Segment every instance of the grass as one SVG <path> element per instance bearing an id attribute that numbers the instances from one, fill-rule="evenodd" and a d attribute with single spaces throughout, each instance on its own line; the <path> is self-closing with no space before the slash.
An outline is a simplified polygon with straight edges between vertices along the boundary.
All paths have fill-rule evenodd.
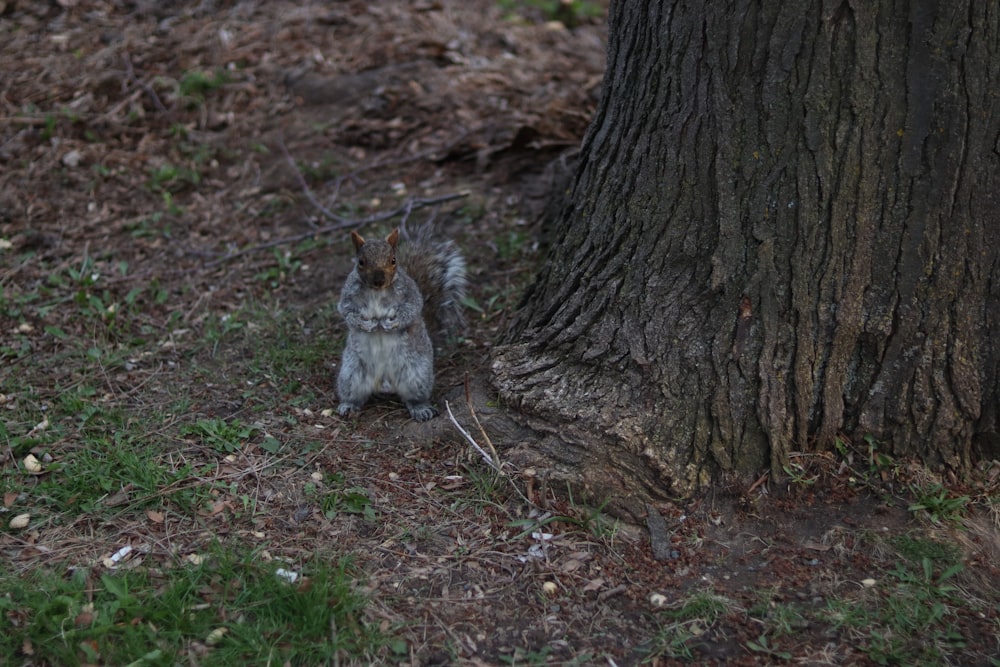
<path id="1" fill-rule="evenodd" d="M 166 568 L 106 571 L 78 567 L 67 575 L 38 568 L 18 577 L 0 577 L 0 662 L 6 664 L 73 665 L 96 664 L 137 665 L 171 665 L 187 662 L 185 655 L 197 655 L 201 665 L 331 664 L 340 658 L 370 656 L 390 643 L 388 637 L 365 620 L 366 599 L 356 590 L 356 573 L 347 559 L 331 560 L 318 557 L 307 563 L 293 565 L 263 561 L 253 551 L 216 544 L 200 562 L 185 561 Z"/>
<path id="2" fill-rule="evenodd" d="M 291 548 L 281 541 L 296 538 L 302 516 L 375 536 L 411 509 L 384 502 L 389 492 L 370 477 L 359 479 L 336 457 L 318 457 L 332 440 L 315 435 L 324 423 L 338 429 L 344 424 L 328 417 L 330 368 L 340 343 L 332 302 L 304 313 L 283 307 L 284 289 L 306 276 L 306 259 L 321 247 L 314 243 L 260 258 L 262 265 L 248 282 L 263 291 L 229 306 L 180 315 L 175 300 L 192 297 L 152 281 L 124 283 L 130 267 L 110 255 L 76 257 L 41 280 L 4 291 L 0 312 L 9 322 L 0 357 L 18 371 L 1 377 L 0 445 L 11 463 L 0 469 L 7 533 L 17 543 L 59 544 L 59 535 L 75 536 L 84 525 L 101 547 L 65 547 L 64 555 L 5 561 L 0 569 L 0 664 L 64 665 L 283 664 L 363 663 L 401 659 L 413 647 L 389 635 L 416 619 L 373 623 L 372 602 L 359 592 L 366 578 L 334 537 L 302 538 L 309 548 Z M 916 534 L 871 535 L 888 566 L 873 586 L 844 586 L 811 603 L 769 588 L 747 603 L 707 586 L 646 612 L 656 630 L 642 645 L 645 659 L 697 660 L 700 644 L 726 637 L 732 619 L 741 619 L 755 630 L 739 640 L 743 653 L 771 663 L 788 659 L 804 629 L 840 637 L 876 664 L 934 665 L 959 660 L 964 643 L 960 613 L 991 613 L 962 589 L 962 551 L 952 543 Z M 520 504 L 508 480 L 484 466 L 448 456 L 449 469 L 422 460 L 437 442 L 412 450 L 442 511 L 501 534 L 522 552 L 531 533 L 542 532 L 614 551 L 621 527 L 601 511 L 575 502 L 572 494 L 545 513 L 523 515 L 510 510 Z M 929 517 L 931 526 L 960 528 L 974 501 L 936 486 L 911 487 L 911 514 Z M 840 447 L 861 486 L 896 477 L 897 465 L 870 440 L 856 451 Z M 515 664 L 545 664 L 557 659 L 558 645 L 504 646 L 497 659 Z M 446 542 L 433 517 L 413 513 L 417 543 Z M 812 468 L 794 461 L 786 471 L 803 493 L 820 482 Z M 386 443 L 365 435 L 341 451 L 361 461 Z M 484 319 L 503 316 L 509 295 L 497 291 L 481 310 Z M 125 544 L 137 555 L 109 569 L 103 559 Z M 448 553 L 458 562 L 476 555 L 466 542 Z M 9 517 L 30 514 L 28 528 L 10 528 Z M 284 499 L 277 513 L 268 502 L 276 496 Z M 28 469 L 27 456 L 35 457 L 41 470 Z M 594 656 L 583 651 L 563 664 Z M 330 552 L 310 553 L 318 543 Z"/>
<path id="3" fill-rule="evenodd" d="M 839 636 L 877 665 L 926 665 L 954 664 L 969 638 L 963 636 L 958 619 L 959 610 L 977 609 L 979 613 L 990 614 L 988 604 L 978 601 L 957 583 L 964 568 L 958 546 L 913 533 L 882 537 L 878 548 L 897 565 L 875 581 L 835 590 L 820 605 L 817 597 L 811 603 L 783 593 L 779 585 L 756 592 L 757 602 L 742 611 L 732 600 L 706 587 L 665 605 L 666 597 L 653 595 L 654 616 L 660 628 L 657 634 L 643 646 L 647 663 L 665 658 L 692 662 L 697 656 L 693 646 L 725 639 L 725 630 L 718 622 L 728 614 L 746 614 L 760 629 L 755 637 L 742 641 L 746 651 L 770 662 L 791 660 L 798 633 L 809 630 L 831 637 Z"/>
<path id="4" fill-rule="evenodd" d="M 288 340 L 296 322 L 264 315 L 251 304 L 230 318 L 208 317 L 189 327 L 190 365 L 178 386 L 154 387 L 179 376 L 155 371 L 161 341 L 178 326 L 156 285 L 122 291 L 104 283 L 115 263 L 86 256 L 41 282 L 4 292 L 0 314 L 20 323 L 3 342 L 0 357 L 19 371 L 0 375 L 0 447 L 11 464 L 1 467 L 4 527 L 19 548 L 4 550 L 0 575 L 0 664 L 63 665 L 174 665 L 194 661 L 201 665 L 364 664 L 407 647 L 368 620 L 368 599 L 358 591 L 365 578 L 346 555 L 321 548 L 314 554 L 256 540 L 218 540 L 189 559 L 181 558 L 218 530 L 217 511 L 243 534 L 258 532 L 267 515 L 257 506 L 259 491 L 232 462 L 246 460 L 252 451 L 274 456 L 290 441 L 296 448 L 293 471 L 313 449 L 293 438 L 272 436 L 250 417 L 209 415 L 194 409 L 190 389 L 207 362 L 238 359 L 239 368 L 227 367 L 241 377 L 265 376 L 244 397 L 281 401 L 269 394 L 272 381 L 281 390 L 302 390 L 301 380 L 289 385 L 288 375 L 314 373 L 329 355 L 329 349 Z M 321 501 L 328 514 L 346 513 L 374 519 L 374 507 L 365 490 L 343 475 Z M 92 556 L 97 548 L 109 556 L 109 544 L 135 546 L 135 559 L 116 564 Z M 156 532 L 164 522 L 174 527 L 165 552 Z M 249 323 L 262 320 L 279 323 L 261 336 Z M 8 525 L 10 517 L 29 514 L 29 526 L 19 529 Z M 151 382 L 140 395 L 123 386 Z M 93 547 L 77 534 L 85 526 Z M 270 552 L 298 555 L 276 558 Z"/>
<path id="5" fill-rule="evenodd" d="M 940 485 L 936 484 L 926 488 L 913 488 L 917 501 L 909 506 L 909 511 L 917 513 L 924 512 L 934 524 L 945 522 L 956 522 L 962 517 L 971 499 L 967 496 L 954 496 Z"/>
<path id="6" fill-rule="evenodd" d="M 368 522 L 374 522 L 376 518 L 376 509 L 368 491 L 362 487 L 345 487 L 345 481 L 342 475 L 335 475 L 328 481 L 328 485 L 333 487 L 322 492 L 320 500 L 320 506 L 324 516 L 331 519 L 340 514 L 358 515 Z"/>
<path id="7" fill-rule="evenodd" d="M 98 565 L 52 571 L 44 565 L 16 573 L 8 566 L 0 577 L 0 664 L 70 665 L 97 664 L 171 665 L 186 661 L 193 650 L 202 665 L 327 664 L 344 657 L 362 661 L 389 641 L 363 619 L 366 601 L 354 588 L 359 575 L 344 558 L 326 556 L 285 567 L 305 577 L 294 586 L 274 572 L 282 564 L 263 562 L 258 549 L 239 543 L 214 547 L 202 564 L 180 563 L 158 564 L 163 558 L 131 571 L 109 571 Z M 163 444 L 128 428 L 128 420 L 114 411 L 77 410 L 88 391 L 77 391 L 54 405 L 48 428 L 27 439 L 14 437 L 4 428 L 3 437 L 12 451 L 34 451 L 46 456 L 41 474 L 28 474 L 24 467 L 3 469 L 9 514 L 31 513 L 31 531 L 53 535 L 83 516 L 99 524 L 140 522 L 146 511 L 171 516 L 176 525 L 205 523 L 212 501 L 230 490 L 223 481 L 211 482 L 218 466 L 180 462 Z M 257 431 L 237 421 L 202 420 L 181 431 L 221 453 L 233 451 Z M 330 493 L 337 510 L 372 516 L 371 502 L 355 488 Z M 85 445 L 61 453 L 54 445 L 71 434 Z M 253 507 L 242 521 L 253 522 Z M 238 507 L 231 518 L 241 521 Z"/>
<path id="8" fill-rule="evenodd" d="M 955 624 L 955 608 L 962 604 L 958 588 L 950 582 L 962 569 L 961 563 L 952 563 L 940 570 L 930 558 L 923 558 L 918 564 L 908 561 L 902 563 L 872 592 L 856 597 L 831 600 L 825 613 L 833 628 L 848 630 L 863 652 L 877 664 L 939 665 L 947 662 L 949 655 L 965 646 L 965 639 Z"/>
<path id="9" fill-rule="evenodd" d="M 879 545 L 897 565 L 878 580 L 827 598 L 823 607 L 792 601 L 776 601 L 780 596 L 777 589 L 761 592 L 759 603 L 747 612 L 758 621 L 762 631 L 759 637 L 746 643 L 748 650 L 771 658 L 788 659 L 789 638 L 810 625 L 829 628 L 830 635 L 845 634 L 850 642 L 877 664 L 937 665 L 946 663 L 966 642 L 957 624 L 956 609 L 974 604 L 954 582 L 963 569 L 958 550 L 954 545 L 918 536 L 906 534 L 893 536 Z"/>
<path id="10" fill-rule="evenodd" d="M 719 618 L 733 610 L 736 606 L 730 599 L 708 590 L 698 590 L 677 602 L 664 607 L 662 611 L 657 613 L 657 620 L 660 626 L 659 632 L 643 649 L 647 655 L 645 662 L 657 661 L 661 658 L 667 658 L 692 660 L 695 655 L 691 644 L 707 632 Z"/>
<path id="11" fill-rule="evenodd" d="M 587 0 L 498 0 L 497 4 L 507 12 L 507 20 L 523 20 L 522 15 L 537 14 L 541 20 L 550 21 L 561 21 L 568 27 L 575 27 L 589 20 L 593 20 L 603 15 L 604 10 L 600 3 Z"/>

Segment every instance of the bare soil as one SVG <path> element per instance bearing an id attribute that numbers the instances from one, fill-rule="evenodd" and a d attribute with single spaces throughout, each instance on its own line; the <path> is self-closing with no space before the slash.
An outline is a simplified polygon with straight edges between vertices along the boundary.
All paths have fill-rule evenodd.
<path id="1" fill-rule="evenodd" d="M 99 273 L 112 298 L 144 290 L 134 327 L 148 340 L 141 355 L 105 372 L 106 396 L 137 415 L 165 414 L 159 428 L 184 456 L 196 449 L 177 434 L 182 424 L 203 417 L 241 418 L 290 447 L 277 456 L 252 441 L 220 470 L 234 485 L 205 515 L 184 520 L 143 515 L 110 522 L 85 517 L 27 541 L 0 535 L 0 545 L 15 568 L 97 561 L 124 543 L 143 544 L 148 563 L 196 552 L 213 538 L 258 542 L 265 556 L 305 562 L 315 554 L 353 553 L 366 576 L 373 621 L 399 634 L 409 646 L 400 664 L 681 664 L 664 649 L 672 608 L 698 591 L 726 598 L 726 612 L 686 642 L 695 664 L 874 664 L 855 628 L 805 622 L 779 634 L 768 610 L 824 608 L 833 598 L 876 605 L 880 593 L 861 582 L 884 579 L 899 563 L 885 536 L 907 534 L 957 545 L 966 566 L 958 582 L 993 604 L 958 608 L 953 622 L 965 639 L 952 664 L 986 665 L 999 654 L 997 517 L 973 505 L 963 526 L 933 525 L 909 510 L 908 484 L 925 476 L 901 464 L 890 472 L 873 469 L 859 446 L 855 463 L 828 456 L 803 457 L 800 482 L 737 484 L 649 510 L 664 521 L 653 526 L 621 526 L 545 488 L 542 471 L 514 471 L 497 482 L 445 417 L 415 425 L 393 399 L 377 400 L 355 422 L 338 419 L 332 381 L 343 333 L 333 305 L 350 266 L 347 228 L 381 233 L 393 224 L 431 220 L 466 249 L 479 313 L 474 314 L 467 342 L 439 361 L 439 392 L 481 443 L 464 401 L 466 377 L 478 396 L 489 396 L 489 345 L 532 273 L 538 217 L 558 179 L 558 158 L 580 142 L 598 97 L 603 72 L 605 25 L 587 19 L 571 29 L 523 6 L 517 19 L 491 0 L 294 2 L 18 0 L 0 3 L 0 240 L 0 283 L 8 300 L 38 289 L 52 274 L 82 266 Z M 54 329 L 80 339 L 96 334 L 72 309 L 51 308 L 0 323 L 3 337 L 29 324 L 34 361 L 0 371 L 24 374 L 42 394 L 70 385 L 78 370 L 61 364 Z M 306 489 L 332 477 L 365 491 L 377 515 L 323 512 Z M 942 480 L 976 498 L 996 492 L 997 465 L 984 464 L 975 481 Z M 319 363 L 279 370 L 275 349 L 318 348 Z M 211 340 L 209 333 L 229 320 L 241 326 Z M 247 495 L 258 504 L 252 517 L 238 511 Z M 185 414 L 169 411 L 181 395 L 189 401 Z M 498 408 L 480 399 L 480 416 L 495 415 Z M 493 433 L 502 458 L 504 435 Z"/>

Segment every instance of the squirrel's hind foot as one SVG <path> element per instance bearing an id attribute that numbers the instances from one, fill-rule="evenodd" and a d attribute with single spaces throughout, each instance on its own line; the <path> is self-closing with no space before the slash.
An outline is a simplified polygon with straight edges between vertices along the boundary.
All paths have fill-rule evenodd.
<path id="1" fill-rule="evenodd" d="M 421 422 L 427 421 L 438 415 L 438 411 L 428 404 L 407 404 L 407 408 L 412 418 L 416 421 Z"/>
<path id="2" fill-rule="evenodd" d="M 352 403 L 342 402 L 338 407 L 338 414 L 343 417 L 356 416 L 361 412 L 361 406 Z"/>

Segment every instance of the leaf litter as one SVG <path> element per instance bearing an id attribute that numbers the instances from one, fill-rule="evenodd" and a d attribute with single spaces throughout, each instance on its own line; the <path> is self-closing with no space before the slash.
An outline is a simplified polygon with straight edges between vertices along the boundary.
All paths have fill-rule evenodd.
<path id="1" fill-rule="evenodd" d="M 3 570 L 16 576 L 36 568 L 151 568 L 205 564 L 214 541 L 240 541 L 281 564 L 275 576 L 294 585 L 311 559 L 352 554 L 364 575 L 370 618 L 406 640 L 397 662 L 417 664 L 494 664 L 540 660 L 552 664 L 672 664 L 691 654 L 702 664 L 770 664 L 779 653 L 807 663 L 868 664 L 878 661 L 849 632 L 816 622 L 787 637 L 769 617 L 781 604 L 819 607 L 863 587 L 877 592 L 898 553 L 885 547 L 884 534 L 910 534 L 960 542 L 967 570 L 955 576 L 996 602 L 997 528 L 976 514 L 960 537 L 911 516 L 883 470 L 869 486 L 844 462 L 814 463 L 818 483 L 780 493 L 762 480 L 674 505 L 650 507 L 656 544 L 642 528 L 587 522 L 588 511 L 550 492 L 534 470 L 519 478 L 496 451 L 471 451 L 475 422 L 461 436 L 447 423 L 408 425 L 401 405 L 377 400 L 356 423 L 336 418 L 330 380 L 341 330 L 332 308 L 350 262 L 342 231 L 358 223 L 389 225 L 408 215 L 431 220 L 457 239 L 469 256 L 479 313 L 465 344 L 440 359 L 439 392 L 460 408 L 468 376 L 477 388 L 487 383 L 489 345 L 531 273 L 533 225 L 554 188 L 553 160 L 579 144 L 596 103 L 603 74 L 605 27 L 595 19 L 570 29 L 538 16 L 540 3 L 473 2 L 3 2 L 3 61 L 19 63 L 0 79 L 0 315 L 5 371 L 0 397 L 9 452 L 3 474 L 25 490 L 3 494 L 9 532 L 0 533 Z M 58 466 L 119 436 L 126 450 L 155 444 L 163 478 L 144 480 L 111 465 L 106 474 L 124 476 L 86 501 L 84 489 L 48 505 L 32 494 L 48 478 L 72 473 Z M 997 606 L 986 603 L 957 612 L 966 647 L 949 654 L 957 662 L 984 664 L 996 651 Z M 676 622 L 665 617 L 705 590 L 734 603 L 720 615 Z M 970 496 L 994 497 L 998 467 L 986 465 Z M 219 627 L 191 655 L 225 641 L 226 627 Z"/>

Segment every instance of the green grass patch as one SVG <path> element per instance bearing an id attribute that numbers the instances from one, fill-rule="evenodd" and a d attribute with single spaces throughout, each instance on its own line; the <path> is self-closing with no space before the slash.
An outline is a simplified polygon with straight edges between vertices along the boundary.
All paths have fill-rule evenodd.
<path id="1" fill-rule="evenodd" d="M 693 593 L 671 605 L 663 607 L 662 611 L 658 612 L 656 619 L 660 627 L 658 633 L 641 649 L 646 655 L 644 662 L 653 662 L 662 658 L 691 660 L 695 657 L 690 645 L 703 634 L 720 618 L 733 608 L 732 600 L 707 590 L 700 590 Z M 653 604 L 659 604 L 654 595 Z"/>
<path id="2" fill-rule="evenodd" d="M 150 438 L 147 434 L 124 429 L 119 431 L 86 435 L 81 446 L 63 449 L 49 448 L 33 438 L 24 443 L 6 433 L 0 434 L 12 444 L 11 449 L 19 456 L 27 456 L 29 449 L 40 454 L 34 458 L 42 460 L 40 471 L 27 471 L 23 465 L 17 469 L 5 468 L 3 474 L 5 489 L 16 493 L 19 499 L 16 508 L 40 514 L 57 523 L 63 521 L 67 513 L 119 512 L 173 504 L 178 510 L 186 513 L 195 511 L 209 501 L 212 484 L 183 484 L 196 473 L 189 464 L 176 465 L 170 461 L 162 441 Z M 53 428 L 52 433 L 63 432 L 57 428 Z"/>
<path id="3" fill-rule="evenodd" d="M 193 424 L 185 425 L 181 430 L 183 435 L 196 437 L 205 444 L 218 451 L 225 453 L 231 453 L 241 450 L 250 439 L 260 430 L 256 427 L 245 423 L 238 419 L 203 418 L 198 420 Z"/>
<path id="4" fill-rule="evenodd" d="M 909 511 L 917 513 L 925 513 L 933 523 L 956 522 L 964 515 L 966 508 L 970 501 L 969 496 L 953 496 L 939 484 L 926 488 L 913 488 L 917 500 L 908 507 Z"/>
<path id="5" fill-rule="evenodd" d="M 871 589 L 855 595 L 829 601 L 824 617 L 835 629 L 852 631 L 858 642 L 858 647 L 878 665 L 904 664 L 925 666 L 947 664 L 951 655 L 966 645 L 957 623 L 956 609 L 966 604 L 962 591 L 953 583 L 954 577 L 963 570 L 956 547 L 931 540 L 904 535 L 892 538 L 888 544 L 897 550 L 899 564 Z"/>
<path id="6" fill-rule="evenodd" d="M 187 563 L 162 568 L 104 572 L 77 568 L 68 576 L 38 568 L 20 576 L 0 576 L 0 663 L 68 666 L 90 664 L 127 665 L 228 665 L 334 664 L 339 660 L 363 660 L 386 647 L 387 640 L 365 617 L 366 599 L 355 589 L 356 572 L 347 560 L 314 559 L 299 568 L 261 560 L 255 552 L 219 547 L 198 565 Z"/>
<path id="7" fill-rule="evenodd" d="M 216 328 L 209 338 L 213 345 L 213 356 L 223 347 L 222 340 L 226 336 L 230 350 L 238 350 L 241 356 L 237 363 L 244 364 L 247 378 L 255 385 L 265 384 L 277 390 L 284 401 L 292 405 L 315 405 L 319 400 L 317 390 L 328 390 L 332 385 L 331 363 L 340 355 L 339 333 L 327 329 L 335 320 L 331 310 L 321 312 L 308 322 L 302 321 L 300 313 L 253 308 L 236 313 Z M 257 326 L 257 322 L 267 322 L 267 327 Z"/>
<path id="8" fill-rule="evenodd" d="M 180 98 L 187 101 L 190 107 L 203 105 L 208 94 L 220 88 L 232 80 L 231 75 L 223 69 L 216 69 L 215 71 L 191 70 L 184 73 L 177 83 L 177 93 Z"/>
<path id="9" fill-rule="evenodd" d="M 568 27 L 572 28 L 588 21 L 597 19 L 604 15 L 604 8 L 600 3 L 589 0 L 498 0 L 497 4 L 506 12 L 505 17 L 507 21 L 520 22 L 531 16 L 542 21 L 560 21 Z"/>

